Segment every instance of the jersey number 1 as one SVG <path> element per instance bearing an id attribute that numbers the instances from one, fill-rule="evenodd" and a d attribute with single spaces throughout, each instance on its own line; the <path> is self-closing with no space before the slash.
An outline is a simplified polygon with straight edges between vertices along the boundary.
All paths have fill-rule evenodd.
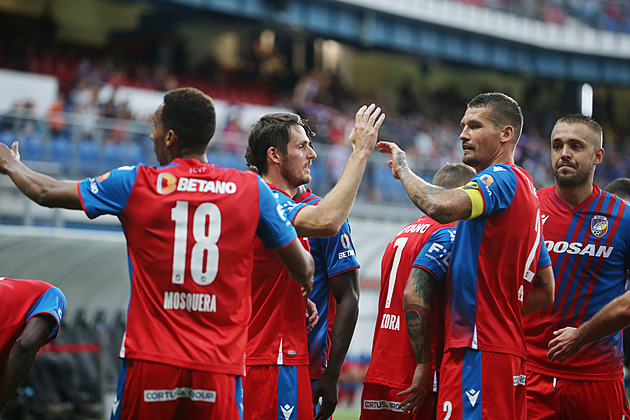
<path id="1" fill-rule="evenodd" d="M 212 203 L 203 203 L 194 211 L 192 231 L 195 243 L 192 248 L 190 255 L 190 274 L 195 283 L 202 285 L 210 285 L 214 280 L 218 271 L 219 251 L 217 244 L 221 233 L 221 213 L 218 207 Z M 175 222 L 172 281 L 175 284 L 183 284 L 187 259 L 188 218 L 188 201 L 177 201 L 176 205 L 171 211 L 171 220 Z"/>

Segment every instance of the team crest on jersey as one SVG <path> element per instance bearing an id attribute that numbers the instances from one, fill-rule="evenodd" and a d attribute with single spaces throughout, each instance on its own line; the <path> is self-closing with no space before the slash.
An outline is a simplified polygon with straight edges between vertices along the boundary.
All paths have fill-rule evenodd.
<path id="1" fill-rule="evenodd" d="M 604 236 L 607 233 L 609 225 L 608 218 L 602 215 L 595 215 L 591 220 L 591 226 L 590 224 L 591 231 L 595 237 L 600 238 Z"/>

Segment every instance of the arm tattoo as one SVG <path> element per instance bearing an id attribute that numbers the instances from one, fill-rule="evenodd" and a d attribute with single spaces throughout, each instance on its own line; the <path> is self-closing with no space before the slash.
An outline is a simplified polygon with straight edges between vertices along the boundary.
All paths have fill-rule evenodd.
<path id="1" fill-rule="evenodd" d="M 436 282 L 433 276 L 429 272 L 424 269 L 418 268 L 412 268 L 413 282 L 419 298 L 426 308 L 430 311 L 430 297 L 431 291 L 436 287 Z"/>
<path id="2" fill-rule="evenodd" d="M 429 310 L 418 305 L 410 304 L 405 307 L 405 320 L 409 337 L 416 359 L 419 364 L 425 364 L 431 362 L 431 351 L 429 333 Z"/>
<path id="3" fill-rule="evenodd" d="M 424 182 L 418 182 L 419 177 L 409 170 L 400 173 L 400 179 L 411 200 L 419 209 L 429 215 L 434 214 L 434 212 L 441 208 L 443 213 L 439 215 L 440 219 L 457 220 L 458 218 L 453 210 L 448 211 L 444 211 L 446 205 L 452 200 L 453 196 L 452 191 L 443 189 Z"/>

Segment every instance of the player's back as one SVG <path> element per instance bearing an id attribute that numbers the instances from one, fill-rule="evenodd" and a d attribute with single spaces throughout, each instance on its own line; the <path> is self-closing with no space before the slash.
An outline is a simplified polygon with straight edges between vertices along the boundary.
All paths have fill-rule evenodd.
<path id="1" fill-rule="evenodd" d="M 424 215 L 402 229 L 386 247 L 381 264 L 381 286 L 379 296 L 379 306 L 372 348 L 372 356 L 364 382 L 380 384 L 393 388 L 404 389 L 410 385 L 417 362 L 409 340 L 405 322 L 402 298 L 409 274 L 414 262 L 430 237 L 438 230 L 448 227 L 451 236 L 455 228 L 451 225 L 442 225 Z M 431 343 L 433 358 L 432 362 L 434 370 L 438 365 L 442 351 L 443 335 L 444 285 L 438 285 L 431 297 L 432 316 L 431 321 Z M 447 268 L 444 264 L 444 274 Z"/>
<path id="2" fill-rule="evenodd" d="M 13 343 L 21 333 L 24 327 L 27 315 L 32 316 L 29 312 L 31 309 L 47 291 L 55 287 L 43 281 L 26 279 L 15 279 L 0 277 L 0 318 L 2 321 L 2 326 L 0 329 L 0 366 L 4 366 L 5 361 L 12 346 L 8 345 Z M 49 296 L 52 299 L 63 299 L 63 306 L 65 309 L 65 299 L 62 293 L 57 289 L 55 294 Z M 62 318 L 63 314 L 59 312 L 55 317 Z"/>
<path id="3" fill-rule="evenodd" d="M 195 159 L 175 159 L 171 164 L 158 168 L 142 166 L 135 167 L 136 175 L 125 207 L 120 217 L 127 238 L 132 281 L 132 288 L 126 337 L 121 352 L 124 356 L 190 368 L 232 374 L 242 374 L 247 323 L 251 314 L 250 290 L 254 239 L 259 219 L 259 180 L 255 174 L 199 162 Z"/>

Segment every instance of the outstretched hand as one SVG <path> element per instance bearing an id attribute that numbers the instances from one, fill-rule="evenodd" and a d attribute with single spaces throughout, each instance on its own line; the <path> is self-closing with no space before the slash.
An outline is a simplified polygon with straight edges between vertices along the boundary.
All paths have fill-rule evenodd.
<path id="1" fill-rule="evenodd" d="M 381 153 L 388 153 L 392 155 L 392 159 L 388 161 L 388 165 L 392 171 L 393 177 L 397 179 L 401 179 L 400 178 L 399 172 L 404 169 L 408 169 L 408 165 L 405 152 L 401 149 L 394 143 L 385 141 L 379 141 L 376 145 Z"/>
<path id="2" fill-rule="evenodd" d="M 15 140 L 12 144 L 11 149 L 4 144 L 0 143 L 0 173 L 7 174 L 7 166 L 11 163 L 16 161 L 20 162 L 19 146 L 19 142 Z"/>
<path id="3" fill-rule="evenodd" d="M 370 105 L 361 107 L 356 114 L 355 119 L 355 125 L 349 137 L 349 140 L 355 151 L 361 151 L 366 152 L 369 156 L 373 151 L 378 138 L 378 131 L 385 118 L 385 114 L 381 112 L 381 108 L 376 106 L 374 103 Z"/>
<path id="4" fill-rule="evenodd" d="M 552 361 L 557 361 L 561 363 L 578 353 L 584 346 L 580 341 L 578 331 L 577 333 L 577 328 L 571 327 L 566 327 L 553 332 L 556 337 L 549 342 L 548 346 L 550 349 L 546 356 Z"/>

